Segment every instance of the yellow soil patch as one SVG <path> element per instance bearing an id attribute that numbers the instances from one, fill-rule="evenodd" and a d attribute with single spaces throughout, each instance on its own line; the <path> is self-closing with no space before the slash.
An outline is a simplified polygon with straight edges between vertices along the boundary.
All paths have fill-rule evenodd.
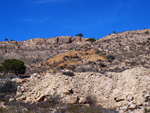
<path id="1" fill-rule="evenodd" d="M 73 51 L 66 53 L 58 55 L 51 59 L 47 60 L 48 61 L 44 63 L 46 63 L 47 70 L 46 72 L 42 72 L 44 73 L 51 72 L 56 69 L 62 66 L 75 66 L 88 63 L 89 61 L 94 62 L 98 61 L 99 60 L 103 60 L 101 61 L 107 60 L 107 59 L 101 56 L 96 53 L 96 50 L 92 49 L 85 51 Z"/>
<path id="2" fill-rule="evenodd" d="M 60 63 L 59 66 L 66 64 L 69 65 L 76 65 L 81 63 L 81 59 L 83 62 L 95 61 L 100 60 L 105 61 L 103 60 L 107 60 L 107 59 L 97 54 L 96 55 L 96 50 L 92 49 L 91 49 L 87 51 L 73 51 L 66 53 L 58 55 L 57 56 L 53 58 L 48 60 L 48 64 L 50 65 L 56 63 L 64 61 L 62 62 L 64 63 Z M 74 57 L 76 56 L 80 57 L 78 58 Z"/>

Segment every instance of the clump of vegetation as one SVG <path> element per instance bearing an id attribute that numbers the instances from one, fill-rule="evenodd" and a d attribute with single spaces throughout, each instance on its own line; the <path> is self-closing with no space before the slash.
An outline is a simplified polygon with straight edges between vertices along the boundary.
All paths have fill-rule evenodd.
<path id="1" fill-rule="evenodd" d="M 9 106 L 8 108 L 0 108 L 0 113 L 52 113 L 54 109 L 55 110 L 57 110 L 54 112 L 63 113 L 118 113 L 117 111 L 110 109 L 105 109 L 100 106 L 94 106 L 90 107 L 85 105 L 75 104 L 63 104 L 60 102 L 55 105 L 57 106 L 51 106 L 51 104 L 52 103 L 48 102 L 34 103 L 33 104 L 20 102 L 16 101 L 12 102 L 8 102 Z"/>
<path id="2" fill-rule="evenodd" d="M 86 97 L 87 101 L 87 103 L 91 106 L 96 106 L 96 99 L 92 96 L 90 95 Z"/>
<path id="3" fill-rule="evenodd" d="M 88 61 L 88 64 L 95 65 L 96 65 L 96 62 L 92 61 Z"/>
<path id="4" fill-rule="evenodd" d="M 115 58 L 113 55 L 109 55 L 106 57 L 110 63 L 111 62 L 116 59 Z"/>
<path id="5" fill-rule="evenodd" d="M 75 65 L 70 65 L 66 67 L 68 68 L 67 69 L 74 71 L 75 71 L 76 67 Z"/>
<path id="6" fill-rule="evenodd" d="M 107 66 L 103 63 L 99 63 L 99 66 L 103 68 Z"/>
<path id="7" fill-rule="evenodd" d="M 16 41 L 12 39 L 11 39 L 10 41 Z"/>
<path id="8" fill-rule="evenodd" d="M 71 71 L 64 71 L 62 74 L 69 76 L 74 76 L 74 73 Z"/>
<path id="9" fill-rule="evenodd" d="M 23 61 L 15 59 L 8 59 L 3 62 L 1 68 L 0 66 L 0 71 L 4 72 L 5 73 L 13 73 L 17 75 L 20 74 L 24 74 L 26 70 L 26 66 L 25 66 Z"/>
<path id="10" fill-rule="evenodd" d="M 0 65 L 0 73 L 2 73 L 3 69 L 2 65 L 1 67 Z"/>
<path id="11" fill-rule="evenodd" d="M 87 70 L 83 67 L 78 67 L 76 70 L 76 72 L 85 72 Z"/>
<path id="12" fill-rule="evenodd" d="M 48 100 L 48 102 L 54 105 L 57 105 L 58 104 L 60 100 L 60 96 L 58 95 L 51 95 Z"/>
<path id="13" fill-rule="evenodd" d="M 75 35 L 81 37 L 84 35 L 81 33 L 77 34 Z"/>
<path id="14" fill-rule="evenodd" d="M 58 69 L 65 69 L 67 66 L 67 64 L 66 64 L 59 66 Z"/>
<path id="15" fill-rule="evenodd" d="M 19 84 L 13 81 L 6 81 L 5 83 L 0 86 L 0 93 L 16 93 L 17 89 L 17 87 Z"/>
<path id="16" fill-rule="evenodd" d="M 94 38 L 90 38 L 86 40 L 90 42 L 91 42 L 91 43 L 96 41 L 96 39 Z"/>
<path id="17" fill-rule="evenodd" d="M 116 33 L 116 31 L 113 31 L 113 33 Z"/>
<path id="18" fill-rule="evenodd" d="M 8 38 L 5 38 L 5 41 L 8 41 Z"/>
<path id="19" fill-rule="evenodd" d="M 60 104 L 60 96 L 58 95 L 50 95 L 48 99 L 46 101 L 42 101 L 38 103 L 37 104 L 36 106 L 40 108 L 44 108 L 55 107 L 59 104 Z"/>
<path id="20" fill-rule="evenodd" d="M 109 111 L 108 110 L 104 110 L 103 108 L 99 106 L 100 107 L 90 107 L 82 105 L 74 104 L 76 105 L 69 105 L 71 104 L 67 105 L 66 109 L 61 109 L 57 111 L 60 111 L 62 113 L 69 113 L 67 112 L 72 113 L 109 113 Z"/>

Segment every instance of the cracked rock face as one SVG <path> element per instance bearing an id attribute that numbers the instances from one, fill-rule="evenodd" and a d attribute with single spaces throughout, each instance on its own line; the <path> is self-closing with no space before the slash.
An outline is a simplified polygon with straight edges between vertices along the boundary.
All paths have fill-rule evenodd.
<path id="1" fill-rule="evenodd" d="M 85 96 L 86 97 L 91 96 L 96 99 L 96 103 L 108 108 L 122 108 L 132 109 L 136 108 L 136 106 L 144 105 L 145 102 L 148 97 L 149 99 L 150 89 L 150 81 L 149 83 L 150 75 L 150 69 L 145 68 L 141 67 L 135 67 L 137 68 L 130 69 L 120 73 L 111 72 L 103 74 L 99 73 L 92 72 L 78 73 L 73 73 L 76 75 L 71 77 L 69 76 L 64 75 L 60 73 L 53 74 L 51 73 L 47 73 L 46 75 L 39 77 L 33 77 L 29 78 L 27 83 L 23 84 L 22 87 L 18 88 L 17 99 L 18 100 L 23 100 L 26 102 L 36 102 L 44 100 L 45 97 L 49 95 L 60 95 L 60 97 L 68 99 L 67 102 L 75 103 L 75 101 L 79 101 L 79 102 L 84 100 L 86 104 Z M 82 98 L 84 97 L 85 99 Z"/>

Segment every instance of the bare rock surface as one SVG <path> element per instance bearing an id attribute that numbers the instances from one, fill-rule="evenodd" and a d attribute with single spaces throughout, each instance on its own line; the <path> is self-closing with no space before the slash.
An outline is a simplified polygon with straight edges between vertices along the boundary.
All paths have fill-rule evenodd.
<path id="1" fill-rule="evenodd" d="M 23 100 L 26 102 L 38 102 L 43 100 L 49 95 L 59 95 L 63 98 L 65 98 L 68 103 L 76 103 L 77 101 L 82 102 L 80 101 L 85 101 L 87 100 L 81 98 L 90 96 L 94 98 L 95 98 L 97 104 L 99 104 L 107 108 L 113 108 L 124 109 L 122 108 L 130 109 L 132 110 L 137 108 L 137 106 L 142 106 L 147 101 L 145 100 L 149 98 L 150 90 L 150 69 L 149 69 L 142 67 L 135 67 L 135 68 L 127 70 L 123 72 L 118 73 L 112 72 L 104 73 L 106 74 L 91 72 L 77 73 L 73 73 L 76 75 L 71 77 L 69 76 L 63 75 L 62 73 L 58 73 L 52 74 L 53 73 L 48 73 L 45 75 L 38 77 L 34 77 L 29 78 L 29 81 L 21 86 L 25 89 L 23 91 L 21 87 L 18 88 L 17 99 L 18 100 Z"/>

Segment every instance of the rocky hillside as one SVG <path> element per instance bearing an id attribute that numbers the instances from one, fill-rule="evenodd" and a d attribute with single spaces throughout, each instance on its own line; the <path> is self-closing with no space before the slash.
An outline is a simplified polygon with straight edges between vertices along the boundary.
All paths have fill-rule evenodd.
<path id="1" fill-rule="evenodd" d="M 20 42 L 14 41 L 10 41 L 0 42 L 0 62 L 4 61 L 5 59 L 12 58 L 20 59 L 24 61 L 27 66 L 27 70 L 26 74 L 31 74 L 37 72 L 37 73 L 42 72 L 44 72 L 48 70 L 55 70 L 68 69 L 66 68 L 69 62 L 69 68 L 70 66 L 75 69 L 72 70 L 83 72 L 81 71 L 90 71 L 94 72 L 107 71 L 111 71 L 120 72 L 137 66 L 150 67 L 150 61 L 149 63 L 150 55 L 150 29 L 145 29 L 147 30 L 128 31 L 120 33 L 114 33 L 104 37 L 94 42 L 90 42 L 85 38 L 66 36 L 49 38 L 47 39 L 38 38 Z M 86 57 L 82 58 L 75 54 L 79 52 L 80 54 L 82 50 L 83 51 L 86 52 L 82 55 L 88 54 L 88 51 L 92 49 L 94 49 L 93 53 L 89 53 L 91 54 L 95 54 L 97 56 L 104 58 L 108 60 L 103 60 L 97 59 L 98 57 L 93 61 L 85 60 L 87 59 Z M 57 62 L 50 63 L 48 62 L 57 59 L 58 55 L 63 56 L 63 60 L 61 57 L 61 61 Z M 74 54 L 74 58 L 71 58 L 71 56 L 65 54 Z M 71 62 L 75 62 L 80 64 L 72 64 L 71 66 Z M 89 55 L 87 55 L 85 56 L 90 57 L 94 57 Z"/>
<path id="2" fill-rule="evenodd" d="M 87 54 L 83 56 L 85 56 L 88 54 L 88 50 L 89 52 L 92 48 L 94 51 L 90 54 L 95 54 L 100 57 L 104 57 L 102 58 L 106 60 L 97 59 L 90 61 L 85 58 L 80 58 L 77 54 L 75 59 L 78 61 L 80 60 L 82 63 L 79 64 L 81 65 L 76 65 L 72 64 L 71 67 L 73 66 L 75 68 L 73 71 L 81 72 L 84 71 L 96 72 L 107 71 L 120 72 L 137 66 L 141 66 L 149 68 L 150 66 L 150 61 L 149 63 L 150 57 L 150 31 L 149 29 L 147 30 L 127 31 L 126 32 L 118 33 L 114 33 L 100 39 L 96 41 L 91 43 L 87 42 L 85 42 L 82 46 L 78 46 L 78 48 L 74 49 L 73 53 L 77 51 L 79 51 L 77 52 L 83 51 Z M 67 67 L 68 61 L 70 62 L 74 62 L 74 59 L 70 59 L 69 55 L 65 55 L 67 56 L 62 58 L 64 59 L 58 62 L 57 60 L 54 64 L 56 68 L 59 70 L 60 64 L 63 62 L 66 66 L 61 67 L 62 70 L 63 69 Z M 47 66 L 52 65 L 51 61 L 49 64 L 48 62 L 52 60 L 57 59 L 58 56 L 57 56 L 52 59 L 49 59 L 47 63 Z M 66 53 L 61 55 L 63 56 L 64 55 L 69 53 Z M 50 68 L 54 70 L 53 67 L 50 67 Z M 91 57 L 93 56 L 89 56 L 87 57 Z M 65 63 L 66 61 L 66 65 Z"/>
<path id="3" fill-rule="evenodd" d="M 48 39 L 37 38 L 21 42 L 12 41 L 10 42 L 0 42 L 0 54 L 1 62 L 6 59 L 11 58 L 15 58 L 23 60 L 27 66 L 27 74 L 31 74 L 31 78 L 19 79 L 13 79 L 13 81 L 21 82 L 21 86 L 18 87 L 16 96 L 14 100 L 34 103 L 35 102 L 43 102 L 48 100 L 50 96 L 55 96 L 59 95 L 61 103 L 74 104 L 79 104 L 88 106 L 90 103 L 88 99 L 92 99 L 91 102 L 97 105 L 100 105 L 104 108 L 114 108 L 121 113 L 144 113 L 144 109 L 146 108 L 150 110 L 150 66 L 150 30 L 148 29 L 146 30 L 128 31 L 120 33 L 114 33 L 93 42 L 87 41 L 89 40 L 85 38 L 75 37 L 56 37 Z"/>
<path id="4" fill-rule="evenodd" d="M 94 48 L 98 48 L 100 52 L 100 54 L 107 55 L 112 55 L 116 58 L 115 59 L 105 70 L 114 71 L 121 71 L 127 69 L 132 68 L 136 66 L 150 67 L 150 61 L 149 63 L 150 57 L 150 29 L 145 30 L 129 31 L 128 31 L 120 33 L 114 33 L 102 38 L 95 42 L 94 47 Z"/>
<path id="5" fill-rule="evenodd" d="M 17 96 L 16 100 L 22 100 L 26 102 L 38 102 L 46 100 L 51 95 L 60 95 L 60 96 L 62 100 L 61 101 L 66 103 L 73 104 L 77 103 L 80 104 L 86 104 L 87 102 L 87 98 L 89 97 L 93 98 L 97 104 L 102 106 L 104 108 L 114 108 L 123 112 L 136 109 L 139 113 L 143 113 L 144 108 L 150 106 L 149 102 L 150 96 L 150 69 L 145 68 L 141 67 L 131 69 L 127 70 L 120 73 L 112 72 L 100 73 L 90 72 L 78 73 L 74 73 L 74 76 L 68 76 L 61 73 L 51 74 L 53 73 L 47 73 L 46 75 L 42 76 L 41 76 L 37 74 L 32 75 L 29 79 L 27 79 L 25 84 L 18 88 Z"/>
<path id="6" fill-rule="evenodd" d="M 30 74 L 36 72 L 44 71 L 45 69 L 46 68 L 41 66 L 41 62 L 45 61 L 46 60 L 55 56 L 55 55 L 67 52 L 70 50 L 72 50 L 77 47 L 83 45 L 86 40 L 85 38 L 66 36 L 62 36 L 60 37 L 55 37 L 46 39 L 40 38 L 31 39 L 26 41 L 8 41 L 0 42 L 0 62 L 4 61 L 6 59 L 10 59 L 14 58 L 16 59 L 20 59 L 24 61 L 27 67 L 27 73 L 25 74 Z"/>

